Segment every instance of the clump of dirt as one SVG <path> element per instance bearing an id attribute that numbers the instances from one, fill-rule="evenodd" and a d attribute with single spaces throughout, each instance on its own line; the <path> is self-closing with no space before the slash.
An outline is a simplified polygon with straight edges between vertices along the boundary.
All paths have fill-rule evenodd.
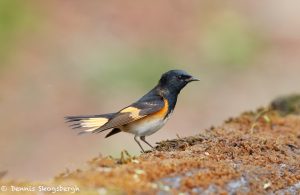
<path id="1" fill-rule="evenodd" d="M 7 173 L 7 171 L 0 171 L 0 179 L 2 179 Z"/>
<path id="2" fill-rule="evenodd" d="M 285 100 L 281 99 L 267 108 L 262 108 L 255 112 L 247 112 L 238 117 L 229 119 L 221 126 L 199 131 L 197 135 L 189 137 L 170 140 L 159 142 L 154 150 L 134 158 L 124 151 L 120 159 L 115 159 L 111 157 L 97 157 L 88 162 L 87 167 L 73 171 L 66 171 L 55 178 L 52 184 L 68 184 L 73 183 L 79 186 L 81 193 L 114 194 L 151 194 L 155 193 L 164 194 L 176 194 L 180 193 L 199 194 L 264 194 L 268 193 L 285 194 L 300 194 L 300 116 L 294 111 L 282 114 L 286 109 L 274 105 Z"/>
<path id="3" fill-rule="evenodd" d="M 289 95 L 280 97 L 273 100 L 271 104 L 271 108 L 278 111 L 282 116 L 285 116 L 289 114 L 296 114 L 300 115 L 300 95 L 298 94 L 292 94 L 294 95 Z"/>

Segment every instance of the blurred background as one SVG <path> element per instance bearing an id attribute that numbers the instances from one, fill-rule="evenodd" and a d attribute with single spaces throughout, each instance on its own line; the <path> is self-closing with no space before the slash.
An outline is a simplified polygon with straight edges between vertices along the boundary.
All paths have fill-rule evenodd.
<path id="1" fill-rule="evenodd" d="M 183 69 L 195 76 L 201 78 L 200 82 L 190 84 L 181 93 L 173 116 L 164 128 L 148 138 L 151 144 L 166 139 L 176 138 L 176 134 L 182 137 L 197 134 L 201 129 L 220 124 L 229 117 L 239 115 L 241 112 L 269 104 L 270 100 L 279 95 L 300 92 L 300 11 L 300 1 L 287 0 L 243 1 L 236 0 L 224 1 L 203 0 L 127 1 L 118 0 L 106 1 L 73 1 L 0 0 L 0 130 L 0 171 L 8 171 L 8 178 L 39 180 L 46 180 L 67 169 L 82 167 L 87 160 L 100 154 L 118 157 L 121 150 L 126 149 L 132 154 L 139 154 L 139 149 L 131 134 L 121 133 L 104 140 L 105 134 L 79 136 L 64 123 L 63 117 L 67 115 L 98 114 L 116 111 L 138 99 L 156 84 L 162 73 L 170 69 Z"/>

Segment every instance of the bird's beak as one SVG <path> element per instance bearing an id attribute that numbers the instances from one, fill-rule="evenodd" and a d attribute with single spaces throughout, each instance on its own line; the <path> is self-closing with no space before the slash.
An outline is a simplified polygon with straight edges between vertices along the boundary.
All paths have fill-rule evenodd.
<path id="1" fill-rule="evenodd" d="M 200 80 L 194 77 L 190 77 L 190 78 L 186 80 L 189 82 L 196 81 L 200 81 Z"/>

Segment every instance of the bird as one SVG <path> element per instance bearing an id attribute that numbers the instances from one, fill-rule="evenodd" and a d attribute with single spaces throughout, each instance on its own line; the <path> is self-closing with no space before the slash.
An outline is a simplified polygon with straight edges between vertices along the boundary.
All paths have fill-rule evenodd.
<path id="1" fill-rule="evenodd" d="M 106 138 L 121 132 L 125 132 L 134 134 L 134 139 L 144 153 L 145 151 L 138 138 L 153 149 L 155 148 L 146 140 L 146 136 L 152 135 L 164 126 L 172 114 L 176 104 L 179 93 L 187 84 L 193 81 L 200 81 L 183 70 L 170 70 L 164 73 L 163 73 L 157 85 L 147 93 L 135 102 L 124 108 L 116 112 L 106 114 L 96 115 L 66 116 L 65 119 L 67 123 L 71 123 L 70 127 L 74 129 L 83 129 L 79 134 L 90 133 L 100 133 L 112 129 L 105 137 Z"/>

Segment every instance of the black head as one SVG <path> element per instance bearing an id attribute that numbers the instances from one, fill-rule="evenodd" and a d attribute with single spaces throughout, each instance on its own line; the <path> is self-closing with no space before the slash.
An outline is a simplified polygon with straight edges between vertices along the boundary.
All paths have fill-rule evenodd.
<path id="1" fill-rule="evenodd" d="M 179 93 L 182 88 L 183 88 L 189 83 L 193 81 L 199 81 L 199 79 L 197 79 L 190 75 L 186 72 L 182 70 L 170 70 L 162 75 L 158 85 L 161 88 L 167 90 L 171 92 L 175 92 Z"/>

